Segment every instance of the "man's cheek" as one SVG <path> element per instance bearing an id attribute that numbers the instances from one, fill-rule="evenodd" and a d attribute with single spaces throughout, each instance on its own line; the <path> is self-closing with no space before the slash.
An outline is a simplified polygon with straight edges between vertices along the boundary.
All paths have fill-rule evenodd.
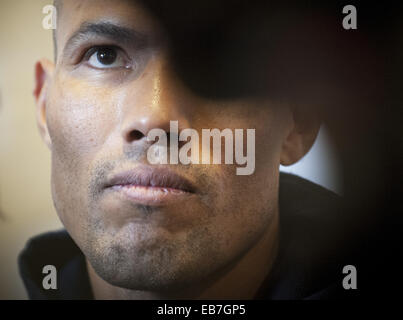
<path id="1" fill-rule="evenodd" d="M 114 121 L 113 108 L 114 105 L 112 95 L 107 92 L 104 88 L 94 88 L 77 84 L 73 82 L 57 86 L 50 103 L 48 109 L 48 125 L 52 143 L 52 151 L 53 151 L 65 157 L 82 157 L 93 152 L 102 145 L 109 133 L 112 129 Z"/>

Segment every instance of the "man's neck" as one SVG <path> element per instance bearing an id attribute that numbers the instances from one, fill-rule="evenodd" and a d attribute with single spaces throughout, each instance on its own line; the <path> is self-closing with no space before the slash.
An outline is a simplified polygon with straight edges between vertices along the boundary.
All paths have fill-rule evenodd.
<path id="1" fill-rule="evenodd" d="M 180 292 L 170 293 L 131 290 L 113 286 L 97 275 L 95 271 L 87 260 L 87 268 L 91 285 L 95 299 L 129 299 L 136 300 L 159 299 L 253 299 L 264 281 L 269 275 L 277 255 L 278 243 L 279 223 L 278 214 L 276 212 L 266 231 L 249 251 L 244 254 L 239 260 L 234 262 L 229 266 L 215 275 L 210 282 L 205 282 L 201 285 L 196 285 L 192 288 L 188 288 Z"/>

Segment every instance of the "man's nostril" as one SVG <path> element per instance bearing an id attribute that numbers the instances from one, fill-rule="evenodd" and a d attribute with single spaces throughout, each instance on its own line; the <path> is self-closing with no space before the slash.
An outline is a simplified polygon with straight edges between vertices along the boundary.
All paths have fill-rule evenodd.
<path id="1" fill-rule="evenodd" d="M 130 141 L 134 141 L 142 139 L 145 135 L 141 132 L 137 130 L 133 130 L 129 132 L 128 137 Z"/>

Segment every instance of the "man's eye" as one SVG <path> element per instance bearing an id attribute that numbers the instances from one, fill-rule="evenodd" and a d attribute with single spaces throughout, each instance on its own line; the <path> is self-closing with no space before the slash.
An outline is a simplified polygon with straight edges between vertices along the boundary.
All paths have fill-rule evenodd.
<path id="1" fill-rule="evenodd" d="M 87 62 L 90 66 L 98 69 L 119 68 L 129 68 L 130 66 L 128 59 L 125 59 L 124 55 L 121 50 L 115 47 L 96 47 L 89 51 L 87 54 L 88 57 Z"/>

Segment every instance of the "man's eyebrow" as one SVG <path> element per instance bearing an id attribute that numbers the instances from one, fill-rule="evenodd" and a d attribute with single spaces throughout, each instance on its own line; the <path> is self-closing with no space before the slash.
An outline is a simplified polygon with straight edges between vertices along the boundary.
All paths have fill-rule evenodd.
<path id="1" fill-rule="evenodd" d="M 144 44 L 146 37 L 144 34 L 132 29 L 109 22 L 84 22 L 80 27 L 67 41 L 64 47 L 63 52 L 70 51 L 69 49 L 74 47 L 80 42 L 92 36 L 100 36 L 114 40 L 118 42 L 135 42 L 139 45 L 140 44 Z"/>

